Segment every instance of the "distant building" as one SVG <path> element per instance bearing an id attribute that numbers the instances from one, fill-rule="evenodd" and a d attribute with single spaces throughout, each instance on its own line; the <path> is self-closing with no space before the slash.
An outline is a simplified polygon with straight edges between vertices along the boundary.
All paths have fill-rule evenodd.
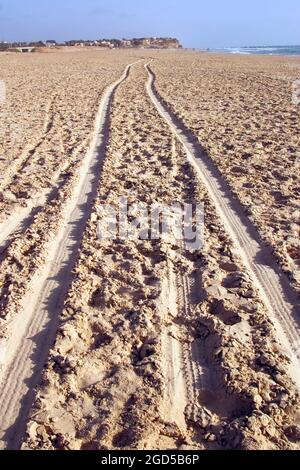
<path id="1" fill-rule="evenodd" d="M 42 48 L 46 46 L 45 42 L 41 41 L 37 41 L 35 42 L 31 42 L 27 44 L 29 48 L 30 47 Z"/>
<path id="2" fill-rule="evenodd" d="M 45 44 L 46 44 L 46 47 L 51 48 L 51 47 L 55 47 L 57 46 L 57 42 L 54 40 L 47 40 Z"/>
<path id="3" fill-rule="evenodd" d="M 102 41 L 97 41 L 99 47 L 110 48 L 114 48 L 114 44 L 110 41 L 106 40 L 100 40 Z"/>
<path id="4" fill-rule="evenodd" d="M 132 47 L 132 41 L 127 39 L 123 39 L 122 41 L 121 39 L 121 47 L 127 48 L 128 47 Z"/>
<path id="5" fill-rule="evenodd" d="M 144 48 L 167 49 L 173 48 L 174 49 L 178 49 L 182 47 L 178 40 L 174 38 L 157 38 L 149 38 L 117 39 L 115 39 L 81 40 L 83 39 L 67 41 L 63 44 L 59 44 L 54 40 L 40 41 L 27 43 L 25 42 L 17 42 L 10 44 L 6 42 L 0 42 L 0 50 L 18 50 L 22 52 L 32 52 L 35 48 L 39 49 L 44 47 L 51 48 L 60 46 L 79 47 L 100 47 L 113 49 L 116 48 Z"/>
<path id="6" fill-rule="evenodd" d="M 10 45 L 9 43 L 5 41 L 1 41 L 0 44 L 0 51 L 5 51 L 9 49 Z"/>
<path id="7" fill-rule="evenodd" d="M 125 40 L 121 41 L 121 47 L 147 48 L 159 48 L 163 49 L 172 48 L 177 49 L 182 47 L 177 39 L 171 38 L 134 38 L 131 40 Z"/>

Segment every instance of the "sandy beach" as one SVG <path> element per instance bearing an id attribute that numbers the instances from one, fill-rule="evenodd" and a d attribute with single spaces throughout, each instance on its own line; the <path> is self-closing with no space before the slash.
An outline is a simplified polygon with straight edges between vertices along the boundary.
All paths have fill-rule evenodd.
<path id="1" fill-rule="evenodd" d="M 283 57 L 233 56 L 206 54 L 185 53 L 179 58 L 168 54 L 163 60 L 154 62 L 153 69 L 157 75 L 157 88 L 162 97 L 195 135 L 204 149 L 215 162 L 258 229 L 262 237 L 271 245 L 278 260 L 291 279 L 298 291 L 300 286 L 299 195 L 300 159 L 300 125 L 299 106 L 292 103 L 292 84 L 300 76 L 300 59 Z M 172 72 L 172 80 L 170 80 L 170 68 Z"/>
<path id="2" fill-rule="evenodd" d="M 300 350 L 299 319 L 300 267 L 300 107 L 292 102 L 292 84 L 300 75 L 300 58 L 219 55 L 188 51 L 128 50 L 36 53 L 31 55 L 0 54 L 0 79 L 6 83 L 6 99 L 0 106 L 0 274 L 0 437 L 2 449 L 47 450 L 168 450 L 298 450 L 300 441 L 299 372 Z M 157 239 L 115 236 L 106 239 L 99 236 L 100 211 L 105 205 L 118 211 L 121 197 L 130 205 L 204 204 L 204 246 L 190 249 L 186 240 L 175 240 L 171 233 Z M 127 220 L 134 219 L 134 209 Z"/>

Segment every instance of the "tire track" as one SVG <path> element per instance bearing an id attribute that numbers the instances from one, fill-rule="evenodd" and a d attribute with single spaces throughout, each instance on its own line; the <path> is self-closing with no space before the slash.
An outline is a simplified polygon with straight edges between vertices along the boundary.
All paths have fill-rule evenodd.
<path id="1" fill-rule="evenodd" d="M 34 397 L 34 388 L 39 380 L 41 371 L 47 359 L 49 349 L 55 337 L 59 314 L 63 307 L 64 298 L 72 278 L 72 270 L 75 263 L 82 236 L 97 189 L 98 177 L 106 152 L 108 137 L 110 114 L 110 109 L 115 91 L 122 82 L 126 80 L 133 64 L 129 64 L 121 78 L 116 82 L 108 87 L 102 98 L 97 115 L 94 134 L 90 149 L 80 169 L 80 178 L 71 198 L 66 205 L 63 216 L 63 223 L 59 233 L 50 244 L 47 261 L 40 272 L 35 277 L 31 286 L 32 291 L 24 300 L 24 310 L 21 315 L 14 317 L 11 324 L 12 335 L 9 340 L 0 344 L 0 358 L 2 362 L 2 367 L 0 391 L 0 436 L 2 447 L 10 449 L 18 449 L 25 431 L 27 416 Z"/>
<path id="2" fill-rule="evenodd" d="M 186 374 L 187 368 L 184 367 L 185 359 L 181 342 L 181 328 L 176 322 L 180 314 L 178 306 L 177 277 L 169 263 L 168 263 L 166 275 L 162 280 L 162 291 L 158 303 L 158 309 L 166 325 L 162 334 L 162 364 L 166 386 L 164 391 L 162 415 L 166 423 L 174 423 L 182 433 L 186 432 L 185 410 L 188 402 L 194 394 L 194 388 L 188 387 L 189 383 L 186 379 Z"/>
<path id="3" fill-rule="evenodd" d="M 154 87 L 155 81 L 155 75 L 147 64 L 145 66 L 150 76 L 146 86 L 147 91 L 154 105 L 162 117 L 167 121 L 172 131 L 183 146 L 188 159 L 203 182 L 227 232 L 230 236 L 255 286 L 258 290 L 265 304 L 276 327 L 279 338 L 291 360 L 291 374 L 300 389 L 299 350 L 300 346 L 299 313 L 299 300 L 288 279 L 274 259 L 270 248 L 261 239 L 257 231 L 245 214 L 240 204 L 232 194 L 221 174 L 210 159 L 204 152 L 191 133 L 170 110 L 158 94 Z"/>

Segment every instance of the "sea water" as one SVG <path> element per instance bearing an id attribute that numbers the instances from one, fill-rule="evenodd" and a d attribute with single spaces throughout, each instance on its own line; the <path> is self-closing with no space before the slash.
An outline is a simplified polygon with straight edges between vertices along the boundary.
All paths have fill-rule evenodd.
<path id="1" fill-rule="evenodd" d="M 208 49 L 209 52 L 221 53 L 238 54 L 247 55 L 251 54 L 268 55 L 281 55 L 296 56 L 300 56 L 300 45 L 296 45 L 292 46 L 256 46 L 238 47 L 234 47 L 219 49 Z"/>

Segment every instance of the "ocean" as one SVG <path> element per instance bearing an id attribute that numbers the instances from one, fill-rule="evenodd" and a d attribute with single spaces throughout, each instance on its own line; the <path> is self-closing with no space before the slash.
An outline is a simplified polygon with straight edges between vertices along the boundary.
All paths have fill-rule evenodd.
<path id="1" fill-rule="evenodd" d="M 236 47 L 220 49 L 208 49 L 209 52 L 221 53 L 236 54 L 248 55 L 252 54 L 267 55 L 279 55 L 296 56 L 300 56 L 300 45 L 296 45 L 294 46 L 260 46 L 242 47 L 238 48 Z"/>

